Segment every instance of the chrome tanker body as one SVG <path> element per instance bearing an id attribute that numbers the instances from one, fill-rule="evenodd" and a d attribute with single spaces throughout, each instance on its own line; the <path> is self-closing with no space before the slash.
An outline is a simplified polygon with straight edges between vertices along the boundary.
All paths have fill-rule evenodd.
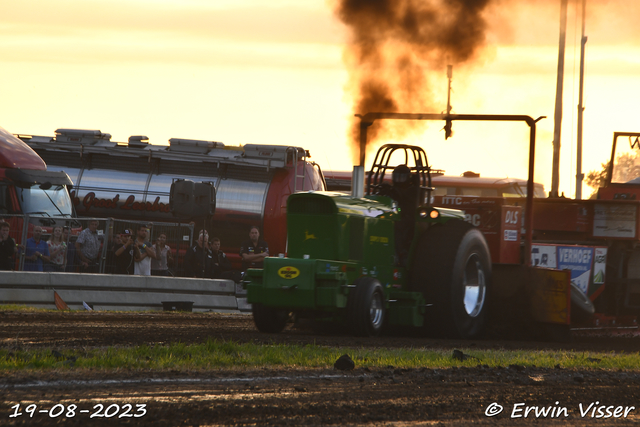
<path id="1" fill-rule="evenodd" d="M 258 225 L 273 254 L 286 252 L 286 203 L 289 195 L 298 191 L 325 190 L 321 169 L 315 163 L 307 161 L 309 153 L 301 147 L 249 144 L 242 146 L 226 146 L 221 142 L 171 138 L 168 145 L 151 145 L 145 136 L 132 136 L 127 143 L 111 142 L 111 135 L 95 130 L 58 129 L 54 137 L 17 135 L 46 161 L 51 170 L 64 171 L 73 179 L 74 186 L 71 195 L 78 215 L 88 217 L 112 217 L 118 219 L 171 222 L 188 222 L 190 218 L 177 218 L 172 215 L 169 204 L 170 187 L 174 179 L 213 182 L 216 190 L 216 209 L 210 232 L 221 239 L 223 249 L 237 263 L 239 246 L 248 237 L 250 225 Z"/>

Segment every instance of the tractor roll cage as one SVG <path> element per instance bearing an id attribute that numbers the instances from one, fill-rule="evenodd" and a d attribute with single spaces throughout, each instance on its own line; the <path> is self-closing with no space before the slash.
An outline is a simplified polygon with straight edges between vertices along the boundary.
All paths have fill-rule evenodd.
<path id="1" fill-rule="evenodd" d="M 371 169 L 368 174 L 366 184 L 366 195 L 378 194 L 381 189 L 387 169 L 394 170 L 397 166 L 389 166 L 389 162 L 392 154 L 398 150 L 403 150 L 405 157 L 404 163 L 418 179 L 417 183 L 421 190 L 418 194 L 417 206 L 422 206 L 426 200 L 426 204 L 430 204 L 431 193 L 434 189 L 431 180 L 431 169 L 428 164 L 426 153 L 422 148 L 410 145 L 400 144 L 384 144 L 378 151 Z M 409 153 L 413 154 L 414 166 L 409 166 Z"/>
<path id="2" fill-rule="evenodd" d="M 360 166 L 364 167 L 367 139 L 367 130 L 376 120 L 383 119 L 408 120 L 444 120 L 449 129 L 453 120 L 468 121 L 523 121 L 530 127 L 530 134 L 527 193 L 525 220 L 525 246 L 524 263 L 527 267 L 531 265 L 531 256 L 533 221 L 534 168 L 535 152 L 536 123 L 547 116 L 540 116 L 538 120 L 526 115 L 485 115 L 463 114 L 396 113 L 370 112 L 363 115 L 356 114 L 360 119 Z"/>

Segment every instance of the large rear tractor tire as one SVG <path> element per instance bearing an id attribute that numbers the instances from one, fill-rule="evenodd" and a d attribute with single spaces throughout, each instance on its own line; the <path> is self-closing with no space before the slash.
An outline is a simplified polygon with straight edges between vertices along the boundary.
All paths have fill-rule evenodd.
<path id="1" fill-rule="evenodd" d="M 259 304 L 252 304 L 252 311 L 255 325 L 260 332 L 267 333 L 279 333 L 284 329 L 289 318 L 289 313 L 284 310 L 276 309 Z"/>
<path id="2" fill-rule="evenodd" d="M 366 337 L 379 335 L 383 327 L 386 313 L 385 306 L 385 299 L 382 286 L 377 279 L 370 277 L 362 277 L 355 282 L 356 287 L 349 294 L 347 306 L 347 320 L 349 329 L 353 335 Z"/>
<path id="3" fill-rule="evenodd" d="M 488 246 L 480 231 L 465 222 L 458 220 L 451 220 L 446 223 L 433 226 L 420 237 L 415 250 L 410 281 L 412 290 L 422 292 L 428 305 L 426 309 L 425 330 L 430 336 L 468 339 L 477 337 L 482 333 L 487 315 L 487 297 L 491 280 L 491 261 Z"/>

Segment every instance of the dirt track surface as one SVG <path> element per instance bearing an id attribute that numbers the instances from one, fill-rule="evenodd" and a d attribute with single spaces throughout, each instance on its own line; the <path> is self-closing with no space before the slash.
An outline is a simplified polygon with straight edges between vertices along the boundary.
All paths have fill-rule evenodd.
<path id="1" fill-rule="evenodd" d="M 407 369 L 385 366 L 343 372 L 332 369 L 262 369 L 249 371 L 238 369 L 197 372 L 125 372 L 117 370 L 107 375 L 95 372 L 66 371 L 62 373 L 19 373 L 0 379 L 0 425 L 368 425 L 441 425 L 486 424 L 519 425 L 559 423 L 631 424 L 640 422 L 640 371 L 578 370 L 512 367 L 490 368 L 480 365 L 472 368 L 466 367 L 438 370 L 425 368 Z M 49 348 L 58 350 L 110 346 L 161 345 L 174 342 L 201 343 L 209 338 L 258 343 L 312 344 L 339 347 L 420 347 L 438 349 L 472 348 L 477 349 L 551 349 L 571 351 L 636 352 L 640 350 L 640 338 L 633 334 L 613 338 L 582 336 L 569 343 L 502 341 L 459 341 L 404 337 L 356 338 L 345 336 L 320 336 L 303 329 L 289 329 L 282 334 L 259 334 L 248 315 L 153 313 L 46 313 L 0 312 L 0 341 L 3 349 Z M 54 418 L 48 413 L 35 413 L 32 419 L 24 410 L 29 403 L 38 405 L 37 410 L 65 409 L 64 413 Z M 546 417 L 536 415 L 533 409 L 524 417 L 527 407 L 551 408 Z M 101 408 L 94 405 L 103 405 L 102 415 L 108 407 L 113 417 L 89 417 Z M 22 416 L 9 418 L 16 403 L 21 403 Z M 487 417 L 485 412 L 498 409 L 496 404 L 504 408 L 497 416 Z M 609 418 L 597 417 L 600 405 L 604 416 L 611 414 Z M 68 417 L 69 405 L 76 405 L 75 411 Z M 146 405 L 144 416 L 141 409 L 135 405 Z M 127 404 L 133 405 L 126 414 Z"/>

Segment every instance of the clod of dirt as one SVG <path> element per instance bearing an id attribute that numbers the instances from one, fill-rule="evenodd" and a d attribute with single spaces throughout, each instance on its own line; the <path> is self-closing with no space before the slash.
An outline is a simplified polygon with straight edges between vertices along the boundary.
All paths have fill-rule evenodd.
<path id="1" fill-rule="evenodd" d="M 74 357 L 68 357 L 66 361 L 65 360 L 64 365 L 69 366 L 74 366 L 74 365 L 78 358 L 77 356 L 72 356 Z"/>
<path id="2" fill-rule="evenodd" d="M 355 362 L 351 359 L 349 355 L 345 354 L 338 358 L 337 360 L 334 364 L 334 368 L 340 370 L 353 370 L 355 367 Z"/>
<path id="3" fill-rule="evenodd" d="M 471 359 L 480 360 L 477 357 L 465 354 L 461 351 L 454 348 L 452 357 L 454 359 L 462 361 Z"/>

